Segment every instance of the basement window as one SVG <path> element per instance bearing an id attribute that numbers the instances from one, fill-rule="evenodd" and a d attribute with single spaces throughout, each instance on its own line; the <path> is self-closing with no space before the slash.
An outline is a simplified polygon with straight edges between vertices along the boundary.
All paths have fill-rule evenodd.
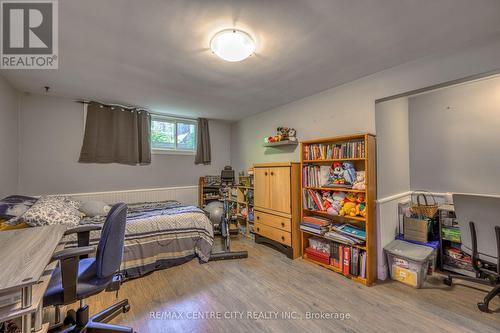
<path id="1" fill-rule="evenodd" d="M 151 146 L 153 154 L 195 154 L 196 150 L 197 124 L 196 120 L 179 119 L 168 117 L 154 115 L 151 119 Z"/>

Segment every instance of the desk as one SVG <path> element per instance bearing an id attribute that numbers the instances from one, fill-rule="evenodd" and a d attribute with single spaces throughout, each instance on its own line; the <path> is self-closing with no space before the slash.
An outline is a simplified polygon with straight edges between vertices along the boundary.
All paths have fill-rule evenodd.
<path id="1" fill-rule="evenodd" d="M 4 321 L 18 317 L 22 317 L 22 333 L 31 332 L 31 316 L 35 312 L 35 331 L 40 331 L 42 327 L 42 320 L 43 296 L 50 280 L 52 272 L 58 262 L 49 263 L 67 227 L 60 225 L 48 226 L 0 232 L 0 276 L 0 293 L 22 291 L 22 297 L 19 303 L 0 308 L 0 321 Z"/>

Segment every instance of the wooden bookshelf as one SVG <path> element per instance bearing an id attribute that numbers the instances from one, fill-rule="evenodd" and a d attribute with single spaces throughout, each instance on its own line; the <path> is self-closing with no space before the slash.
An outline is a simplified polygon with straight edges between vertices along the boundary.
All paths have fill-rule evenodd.
<path id="1" fill-rule="evenodd" d="M 253 186 L 241 186 L 237 185 L 236 188 L 237 192 L 237 196 L 235 201 L 237 206 L 237 210 L 238 214 L 236 215 L 238 220 L 238 226 L 244 227 L 244 232 L 239 231 L 245 236 L 252 239 L 253 234 L 252 230 L 254 221 L 249 219 L 249 214 L 250 210 L 253 210 L 254 204 L 252 199 L 251 201 L 248 194 L 250 191 L 253 192 Z M 244 215 L 240 214 L 241 208 L 246 208 L 247 213 Z"/>
<path id="2" fill-rule="evenodd" d="M 198 206 L 203 209 L 207 204 L 213 201 L 218 201 L 220 198 L 219 192 L 220 188 L 220 183 L 214 183 L 210 184 L 206 182 L 205 177 L 199 177 L 198 194 Z M 215 177 L 217 176 L 212 176 Z"/>
<path id="3" fill-rule="evenodd" d="M 301 143 L 301 193 L 305 190 L 311 189 L 322 192 L 326 191 L 350 193 L 364 193 L 366 205 L 366 217 L 357 216 L 353 217 L 349 216 L 334 216 L 322 211 L 307 209 L 302 201 L 301 212 L 301 217 L 314 215 L 328 218 L 339 223 L 348 223 L 366 230 L 366 244 L 352 246 L 366 252 L 366 273 L 365 278 L 358 276 L 345 276 L 355 281 L 370 286 L 376 281 L 377 263 L 376 214 L 376 208 L 375 204 L 376 196 L 376 143 L 374 134 L 364 134 L 360 134 L 303 141 Z M 304 186 L 304 176 L 303 174 L 304 166 L 311 165 L 319 165 L 330 164 L 345 161 L 352 161 L 357 171 L 364 170 L 365 176 L 366 190 L 355 190 L 345 187 L 318 187 Z M 316 158 L 312 159 L 308 158 L 307 150 L 310 145 L 325 144 L 339 144 L 353 141 L 360 142 L 364 142 L 364 149 L 362 157 L 350 158 L 329 158 L 321 159 Z M 306 255 L 305 249 L 308 245 L 308 238 L 315 237 L 326 239 L 324 236 L 301 230 L 301 238 L 302 256 L 304 260 L 321 266 L 338 273 L 342 275 L 342 270 L 336 267 L 315 261 Z"/>

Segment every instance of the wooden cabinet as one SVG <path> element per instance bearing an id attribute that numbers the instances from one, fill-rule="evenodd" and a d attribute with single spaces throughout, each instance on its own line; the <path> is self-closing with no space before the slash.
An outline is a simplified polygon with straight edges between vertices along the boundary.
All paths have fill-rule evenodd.
<path id="1" fill-rule="evenodd" d="M 254 231 L 256 235 L 255 239 L 257 243 L 265 243 L 273 246 L 286 254 L 291 258 L 295 258 L 300 256 L 300 235 L 299 231 L 300 203 L 300 172 L 299 163 L 276 163 L 258 164 L 254 165 L 254 182 L 255 224 Z"/>
<path id="2" fill-rule="evenodd" d="M 291 178 L 290 167 L 280 166 L 270 167 L 257 168 L 255 171 L 255 206 L 280 212 L 291 214 L 291 198 L 290 194 Z"/>
<path id="3" fill-rule="evenodd" d="M 269 190 L 268 186 L 269 178 L 269 168 L 259 168 L 254 170 L 254 203 L 255 207 L 267 207 L 269 200 Z"/>
<path id="4" fill-rule="evenodd" d="M 270 209 L 280 212 L 287 213 L 291 213 L 291 200 L 290 189 L 291 185 L 290 178 L 290 167 L 274 167 L 269 169 L 269 205 Z"/>

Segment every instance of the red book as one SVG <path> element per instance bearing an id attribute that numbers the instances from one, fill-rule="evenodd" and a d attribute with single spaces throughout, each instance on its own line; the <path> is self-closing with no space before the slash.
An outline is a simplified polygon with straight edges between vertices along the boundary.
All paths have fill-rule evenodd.
<path id="1" fill-rule="evenodd" d="M 347 276 L 349 275 L 350 269 L 350 247 L 346 246 L 344 247 L 343 264 L 343 274 Z"/>
<path id="2" fill-rule="evenodd" d="M 322 226 L 328 225 L 330 222 L 330 220 L 317 217 L 313 216 L 304 216 L 303 219 L 306 222 Z"/>
<path id="3" fill-rule="evenodd" d="M 314 191 L 310 189 L 309 190 L 309 194 L 312 198 L 316 205 L 318 209 L 318 210 L 322 210 L 322 204 L 316 195 L 315 191 Z"/>

